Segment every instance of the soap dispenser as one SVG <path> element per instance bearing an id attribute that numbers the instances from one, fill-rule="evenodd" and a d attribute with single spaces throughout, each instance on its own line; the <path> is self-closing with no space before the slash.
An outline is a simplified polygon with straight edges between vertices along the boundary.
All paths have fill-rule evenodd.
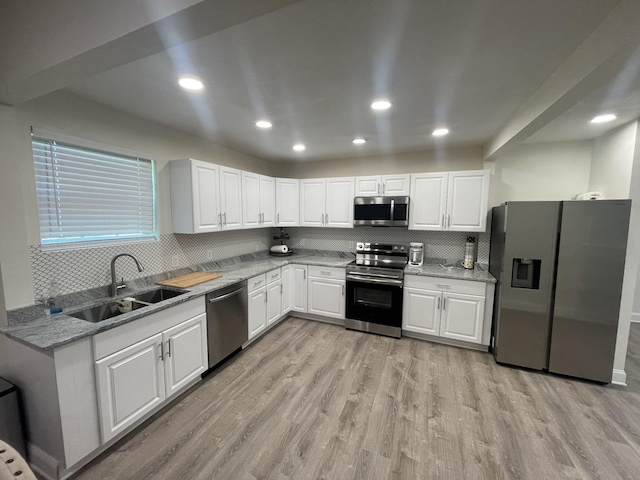
<path id="1" fill-rule="evenodd" d="M 57 282 L 55 279 L 51 281 L 49 287 L 47 303 L 47 307 L 51 315 L 58 314 L 62 312 L 62 308 L 59 303 L 60 299 L 59 300 L 60 292 L 59 287 Z"/>

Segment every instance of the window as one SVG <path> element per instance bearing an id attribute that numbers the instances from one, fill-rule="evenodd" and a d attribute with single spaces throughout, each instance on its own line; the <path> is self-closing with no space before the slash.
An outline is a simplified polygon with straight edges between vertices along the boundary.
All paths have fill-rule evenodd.
<path id="1" fill-rule="evenodd" d="M 70 243 L 77 246 L 81 243 L 110 241 L 120 243 L 129 243 L 133 240 L 143 240 L 156 239 L 155 202 L 155 166 L 153 161 L 79 146 L 55 140 L 33 136 L 32 140 L 41 240 L 43 246 L 52 246 Z"/>

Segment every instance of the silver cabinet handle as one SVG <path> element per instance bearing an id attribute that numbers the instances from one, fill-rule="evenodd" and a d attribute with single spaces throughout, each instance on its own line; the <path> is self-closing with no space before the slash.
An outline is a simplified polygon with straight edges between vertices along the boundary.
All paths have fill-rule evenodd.
<path id="1" fill-rule="evenodd" d="M 437 309 L 440 310 L 441 302 L 441 297 L 438 297 L 437 300 Z"/>
<path id="2" fill-rule="evenodd" d="M 171 357 L 171 339 L 170 339 L 166 341 L 167 345 L 167 356 Z"/>
<path id="3" fill-rule="evenodd" d="M 268 293 L 268 292 L 269 291 L 265 290 L 265 303 L 267 303 Z"/>
<path id="4" fill-rule="evenodd" d="M 342 296 L 346 295 L 345 294 L 345 286 L 343 283 L 342 288 Z"/>
<path id="5" fill-rule="evenodd" d="M 221 228 L 222 226 L 222 215 L 223 214 L 219 213 L 219 224 Z"/>
<path id="6" fill-rule="evenodd" d="M 326 275 L 331 275 L 331 272 L 323 271 L 321 271 L 321 274 Z"/>
<path id="7" fill-rule="evenodd" d="M 328 224 L 329 222 L 328 217 L 329 219 L 328 213 L 326 213 L 325 216 L 325 223 Z"/>
<path id="8" fill-rule="evenodd" d="M 273 279 L 274 279 L 278 277 L 278 274 L 275 274 L 270 277 Z"/>
<path id="9" fill-rule="evenodd" d="M 382 182 L 377 182 L 377 193 L 380 194 L 380 183 Z"/>
<path id="10" fill-rule="evenodd" d="M 306 279 L 306 270 L 303 269 L 303 279 Z"/>
<path id="11" fill-rule="evenodd" d="M 442 217 L 442 227 L 445 228 L 446 226 L 445 218 L 445 214 L 443 214 Z"/>
<path id="12" fill-rule="evenodd" d="M 439 288 L 446 289 L 450 289 L 451 287 L 450 285 L 444 284 L 437 284 L 435 285 Z"/>
<path id="13" fill-rule="evenodd" d="M 385 194 L 386 186 L 386 182 L 383 182 L 382 185 L 382 191 L 383 195 Z"/>
<path id="14" fill-rule="evenodd" d="M 226 217 L 226 213 L 227 212 L 223 213 L 223 225 L 226 226 L 227 222 Z"/>
<path id="15" fill-rule="evenodd" d="M 264 212 L 262 212 L 261 215 L 261 223 L 264 223 Z"/>
<path id="16" fill-rule="evenodd" d="M 446 308 L 446 297 L 443 297 L 442 302 L 442 310 L 445 310 Z"/>
<path id="17" fill-rule="evenodd" d="M 448 225 L 446 226 L 450 227 L 451 223 L 451 216 L 452 215 L 448 214 Z"/>
<path id="18" fill-rule="evenodd" d="M 277 218 L 276 223 L 278 224 L 280 223 L 279 216 L 279 211 L 277 214 Z"/>
<path id="19" fill-rule="evenodd" d="M 160 353 L 159 357 L 163 362 L 164 360 L 164 342 L 161 342 L 159 345 L 160 349 Z"/>
<path id="20" fill-rule="evenodd" d="M 283 293 L 283 286 L 284 285 L 280 284 L 280 292 L 282 296 Z"/>

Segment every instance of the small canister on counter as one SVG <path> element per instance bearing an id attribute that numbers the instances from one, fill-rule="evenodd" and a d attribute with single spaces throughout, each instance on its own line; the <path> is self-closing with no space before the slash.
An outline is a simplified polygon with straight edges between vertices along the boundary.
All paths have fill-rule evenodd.
<path id="1" fill-rule="evenodd" d="M 465 249 L 465 255 L 462 264 L 465 269 L 474 269 L 475 251 L 475 237 L 469 235 L 466 240 Z"/>

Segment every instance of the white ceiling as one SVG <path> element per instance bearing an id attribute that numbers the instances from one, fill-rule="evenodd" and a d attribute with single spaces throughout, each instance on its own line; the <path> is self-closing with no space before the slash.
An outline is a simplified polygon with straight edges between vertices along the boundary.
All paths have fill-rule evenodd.
<path id="1" fill-rule="evenodd" d="M 334 158 L 429 148 L 441 142 L 449 146 L 484 145 L 608 15 L 620 0 L 513 0 L 381 1 L 369 0 L 329 1 L 307 0 L 216 33 L 77 82 L 69 87 L 71 91 L 136 115 L 264 158 L 281 160 Z M 537 140 L 591 138 L 584 128 L 584 115 L 591 119 L 611 97 L 604 88 L 599 97 L 589 98 L 564 115 L 566 121 L 539 131 Z M 203 93 L 186 93 L 175 82 L 181 74 L 197 75 L 207 85 Z M 369 106 L 375 97 L 388 97 L 394 105 L 387 113 L 374 114 Z M 636 74 L 624 89 L 618 89 L 618 102 L 640 83 Z M 440 125 L 449 127 L 451 134 L 436 141 L 429 133 Z M 256 129 L 255 121 L 262 118 L 269 118 L 275 126 L 267 131 Z M 637 90 L 627 116 L 640 113 Z M 290 148 L 298 141 L 307 144 L 307 151 L 298 154 Z M 354 146 L 350 141 L 358 135 L 368 139 L 364 146 Z"/>

